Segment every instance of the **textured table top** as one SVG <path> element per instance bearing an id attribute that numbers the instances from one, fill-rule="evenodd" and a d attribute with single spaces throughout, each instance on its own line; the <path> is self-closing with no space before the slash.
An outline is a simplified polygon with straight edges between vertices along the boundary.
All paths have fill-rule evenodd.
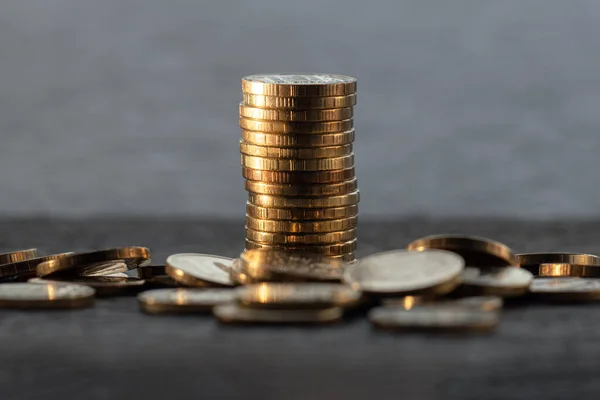
<path id="1" fill-rule="evenodd" d="M 95 307 L 87 310 L 44 312 L 0 311 L 0 387 L 5 399 L 85 398 L 90 399 L 188 399 L 211 398 L 310 399 L 410 398 L 419 399 L 481 399 L 532 398 L 559 399 L 591 396 L 600 390 L 597 374 L 600 363 L 600 305 L 522 305 L 505 309 L 499 330 L 491 335 L 393 334 L 372 330 L 367 322 L 359 317 L 331 327 L 244 327 L 222 326 L 208 316 L 148 316 L 139 312 L 135 298 L 100 299 Z M 155 262 L 162 262 L 169 253 L 195 251 L 235 256 L 243 245 L 243 221 L 229 222 L 194 220 L 116 220 L 74 221 L 5 219 L 2 250 L 38 246 L 43 252 L 74 251 L 122 245 L 144 245 L 152 248 Z M 403 246 L 411 239 L 425 234 L 451 232 L 485 235 L 512 245 L 516 251 L 583 251 L 600 253 L 600 221 L 570 222 L 528 222 L 501 220 L 439 221 L 416 218 L 390 222 L 360 222 L 360 255 Z"/>

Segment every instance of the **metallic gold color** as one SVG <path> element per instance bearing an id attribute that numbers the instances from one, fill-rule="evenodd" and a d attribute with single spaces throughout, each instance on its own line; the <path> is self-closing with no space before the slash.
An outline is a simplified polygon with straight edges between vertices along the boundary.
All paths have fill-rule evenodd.
<path id="1" fill-rule="evenodd" d="M 406 246 L 408 250 L 436 249 L 452 251 L 462 256 L 465 260 L 467 266 L 485 267 L 492 266 L 505 266 L 518 265 L 518 261 L 516 255 L 504 244 L 482 237 L 452 234 L 444 234 L 427 236 L 416 240 Z"/>
<path id="2" fill-rule="evenodd" d="M 358 222 L 358 217 L 351 217 L 343 219 L 319 221 L 304 221 L 300 222 L 290 221 L 271 220 L 257 219 L 246 215 L 246 226 L 251 229 L 267 232 L 298 233 L 308 233 L 331 232 L 340 231 L 355 228 Z"/>
<path id="3" fill-rule="evenodd" d="M 295 196 L 314 197 L 333 196 L 345 194 L 355 191 L 358 187 L 356 178 L 338 183 L 305 185 L 279 184 L 273 184 L 257 181 L 245 180 L 245 186 L 246 190 L 253 193 L 280 196 Z"/>
<path id="4" fill-rule="evenodd" d="M 108 276 L 74 277 L 65 276 L 51 277 L 49 279 L 39 278 L 32 278 L 27 282 L 34 283 L 43 283 L 76 284 L 88 286 L 94 289 L 96 297 L 108 297 L 128 295 L 136 293 L 144 287 L 145 281 L 140 279 L 123 276 L 106 275 Z"/>
<path id="5" fill-rule="evenodd" d="M 38 253 L 36 248 L 31 248 L 33 249 L 22 250 L 5 253 L 0 255 L 0 265 L 15 263 L 31 259 L 38 257 Z"/>
<path id="6" fill-rule="evenodd" d="M 0 308 L 19 309 L 66 309 L 83 308 L 92 306 L 94 302 L 94 289 L 86 286 L 74 284 L 54 283 L 9 283 L 0 285 Z"/>
<path id="7" fill-rule="evenodd" d="M 271 208 L 327 208 L 348 206 L 357 204 L 360 199 L 360 193 L 358 190 L 348 194 L 336 196 L 303 198 L 299 197 L 282 197 L 249 193 L 248 202 L 257 206 Z"/>
<path id="8" fill-rule="evenodd" d="M 350 119 L 353 117 L 353 107 L 332 109 L 314 110 L 296 110 L 268 109 L 251 107 L 240 103 L 239 108 L 239 113 L 240 117 L 258 120 L 287 121 L 304 122 L 339 121 Z"/>
<path id="9" fill-rule="evenodd" d="M 304 254 L 311 253 L 320 254 L 332 258 L 339 258 L 345 261 L 351 261 L 355 260 L 354 253 L 357 247 L 357 240 L 355 239 L 345 242 L 326 245 L 318 245 L 302 246 L 298 247 L 293 245 L 279 244 L 277 245 L 261 243 L 246 239 L 246 249 L 266 249 L 283 251 L 287 253 L 296 254 Z"/>
<path id="10" fill-rule="evenodd" d="M 196 287 L 202 287 L 217 286 L 226 287 L 235 286 L 231 280 L 229 272 L 233 259 L 214 255 L 194 253 L 182 253 L 169 256 L 166 261 L 166 273 L 174 280 L 187 286 Z"/>
<path id="11" fill-rule="evenodd" d="M 213 308 L 213 313 L 221 323 L 247 323 L 286 324 L 319 324 L 332 322 L 340 320 L 343 314 L 343 308 L 335 307 L 325 309 L 293 310 L 255 309 L 246 308 L 233 303 L 219 305 Z"/>
<path id="12" fill-rule="evenodd" d="M 241 287 L 236 289 L 238 296 L 238 301 L 245 306 L 253 308 L 282 309 L 321 309 L 335 306 L 347 308 L 356 304 L 361 298 L 361 293 L 353 290 L 349 286 L 338 284 L 316 283 L 260 283 Z"/>
<path id="13" fill-rule="evenodd" d="M 46 261 L 60 259 L 75 253 L 61 253 L 59 254 L 41 257 L 8 264 L 0 265 L 0 278 L 7 278 L 11 277 L 15 278 L 24 279 L 30 278 L 36 276 L 36 269 L 38 265 Z"/>
<path id="14" fill-rule="evenodd" d="M 544 264 L 540 264 L 537 275 L 541 277 L 600 277 L 600 266 L 591 266 L 560 263 L 548 263 Z"/>
<path id="15" fill-rule="evenodd" d="M 339 219 L 351 217 L 358 215 L 358 207 L 356 204 L 342 207 L 324 208 L 270 208 L 257 206 L 247 201 L 246 214 L 252 217 L 261 219 L 284 220 L 316 220 Z"/>
<path id="16" fill-rule="evenodd" d="M 326 171 L 300 172 L 285 172 L 258 170 L 244 167 L 242 170 L 243 177 L 248 180 L 259 181 L 266 183 L 288 184 L 299 185 L 325 183 L 337 183 L 352 179 L 356 176 L 354 168 L 350 168 L 342 170 Z"/>
<path id="17" fill-rule="evenodd" d="M 261 243 L 272 244 L 291 244 L 300 245 L 321 244 L 325 244 L 348 241 L 356 238 L 356 229 L 351 229 L 343 231 L 317 234 L 304 234 L 300 235 L 262 232 L 246 228 L 246 237 L 247 239 Z"/>
<path id="18" fill-rule="evenodd" d="M 247 76 L 242 79 L 242 91 L 245 93 L 269 96 L 286 97 L 306 97 L 329 96 L 343 96 L 356 93 L 357 83 L 356 78 L 342 75 L 332 74 L 263 74 L 261 75 L 253 75 Z"/>
<path id="19" fill-rule="evenodd" d="M 344 96 L 312 97 L 284 97 L 268 96 L 243 93 L 243 103 L 248 106 L 271 109 L 333 109 L 351 107 L 355 105 L 357 99 L 356 94 L 352 94 Z"/>
<path id="20" fill-rule="evenodd" d="M 242 130 L 242 138 L 247 142 L 260 145 L 260 140 L 244 133 L 246 131 L 253 131 L 262 134 L 268 134 L 280 136 L 302 136 L 297 139 L 297 143 L 292 140 L 288 144 L 280 139 L 270 139 L 270 143 L 263 139 L 264 145 L 283 147 L 308 146 L 326 146 L 347 144 L 354 141 L 353 119 L 349 119 L 338 121 L 304 122 L 300 121 L 280 121 L 258 120 L 241 117 L 239 119 L 239 125 Z M 312 139 L 301 137 L 306 135 L 309 136 L 320 136 Z"/>
<path id="21" fill-rule="evenodd" d="M 140 308 L 143 312 L 151 314 L 172 314 L 195 313 L 204 313 L 211 312 L 214 306 L 234 301 L 237 295 L 235 291 L 231 289 L 212 288 L 210 289 L 188 289 L 177 288 L 173 289 L 161 289 L 146 291 L 138 295 L 137 297 Z"/>
<path id="22" fill-rule="evenodd" d="M 334 170 L 348 169 L 354 166 L 354 153 L 346 156 L 317 159 L 296 159 L 266 158 L 249 156 L 241 154 L 241 162 L 242 166 L 253 169 L 275 171 L 311 171 Z"/>
<path id="23" fill-rule="evenodd" d="M 346 156 L 352 154 L 352 145 L 349 144 L 337 146 L 321 147 L 297 148 L 272 147 L 266 146 L 260 146 L 244 142 L 243 140 L 240 140 L 240 152 L 245 155 L 264 158 L 291 159 L 316 159 Z"/>
<path id="24" fill-rule="evenodd" d="M 241 263 L 239 259 L 235 259 L 231 265 L 230 270 L 230 277 L 232 281 L 239 285 L 251 284 L 256 282 L 251 276 L 247 274 L 245 270 L 241 267 Z"/>
<path id="25" fill-rule="evenodd" d="M 519 265 L 531 272 L 535 275 L 539 275 L 539 268 L 541 264 L 571 264 L 589 267 L 590 266 L 596 266 L 600 268 L 600 257 L 596 255 L 580 253 L 563 253 L 556 252 L 552 253 L 525 253 L 517 255 Z"/>

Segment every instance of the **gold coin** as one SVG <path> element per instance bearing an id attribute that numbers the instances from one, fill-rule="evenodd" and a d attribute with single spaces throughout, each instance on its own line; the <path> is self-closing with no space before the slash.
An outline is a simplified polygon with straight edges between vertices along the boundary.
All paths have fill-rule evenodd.
<path id="1" fill-rule="evenodd" d="M 348 264 L 338 259 L 333 259 L 321 254 L 310 254 L 312 253 L 299 254 L 289 253 L 281 250 L 267 249 L 259 249 L 246 250 L 240 254 L 240 265 L 247 274 L 256 279 L 263 281 L 267 280 L 278 281 L 294 280 L 319 281 L 340 281 L 344 270 Z"/>
<path id="2" fill-rule="evenodd" d="M 560 263 L 545 263 L 539 265 L 538 271 L 537 275 L 541 277 L 600 277 L 600 266 L 593 266 L 572 264 Z"/>
<path id="3" fill-rule="evenodd" d="M 0 308 L 21 309 L 62 309 L 85 308 L 93 305 L 94 301 L 94 289 L 86 286 L 74 284 L 52 283 L 37 284 L 31 283 L 8 283 L 0 285 Z"/>
<path id="4" fill-rule="evenodd" d="M 0 265 L 0 278 L 11 278 L 26 279 L 36 276 L 36 268 L 39 264 L 49 260 L 61 259 L 74 253 L 59 253 L 61 254 L 52 255 L 30 259 L 14 263 Z"/>
<path id="5" fill-rule="evenodd" d="M 77 253 L 54 260 L 45 261 L 37 266 L 36 271 L 38 276 L 41 277 L 53 274 L 69 274 L 80 275 L 85 274 L 86 270 L 92 268 L 95 264 L 103 262 L 109 262 L 117 260 L 123 260 L 129 269 L 134 269 L 140 266 L 147 265 L 150 261 L 150 250 L 144 247 L 126 247 L 83 253 Z"/>
<path id="6" fill-rule="evenodd" d="M 460 282 L 460 278 L 465 265 L 463 258 L 452 252 L 434 249 L 419 251 L 397 250 L 374 254 L 361 259 L 359 263 L 346 269 L 343 279 L 356 290 L 383 296 L 444 294 L 453 290 Z"/>
<path id="7" fill-rule="evenodd" d="M 332 322 L 340 320 L 343 314 L 343 309 L 339 307 L 335 307 L 324 309 L 292 310 L 256 309 L 246 308 L 234 303 L 230 303 L 217 306 L 213 308 L 213 313 L 221 323 L 255 323 L 278 324 L 318 324 Z"/>
<path id="8" fill-rule="evenodd" d="M 332 74 L 262 74 L 246 76 L 242 80 L 242 91 L 245 93 L 269 96 L 286 97 L 306 97 L 329 96 L 344 96 L 356 93 L 357 83 L 356 78 L 342 75 Z"/>
<path id="9" fill-rule="evenodd" d="M 296 221 L 285 221 L 258 219 L 248 216 L 246 216 L 246 225 L 248 228 L 265 232 L 298 233 L 317 233 L 341 231 L 357 227 L 358 217 L 351 217 L 343 219 L 318 221 L 304 221 L 300 222 Z"/>
<path id="10" fill-rule="evenodd" d="M 499 316 L 497 312 L 484 311 L 472 308 L 443 305 L 429 305 L 427 306 L 420 306 L 407 310 L 397 307 L 391 307 L 387 306 L 374 308 L 369 312 L 368 317 L 373 325 L 380 328 L 398 330 L 435 331 L 462 332 L 487 332 L 492 330 L 499 324 Z"/>
<path id="11" fill-rule="evenodd" d="M 256 145 L 244 142 L 243 140 L 240 140 L 240 152 L 245 155 L 265 158 L 304 159 L 316 159 L 336 157 L 346 156 L 352 154 L 353 145 L 349 144 L 337 146 L 298 148 L 292 148 L 265 146 Z"/>
<path id="12" fill-rule="evenodd" d="M 297 245 L 324 244 L 340 242 L 345 242 L 356 238 L 356 228 L 343 231 L 314 234 L 289 234 L 262 232 L 246 228 L 246 237 L 247 239 L 261 243 L 272 244 L 293 244 Z"/>
<path id="13" fill-rule="evenodd" d="M 219 304 L 227 303 L 236 300 L 237 294 L 233 289 L 215 288 L 204 289 L 176 288 L 172 289 L 158 289 L 143 292 L 137 296 L 138 302 L 142 311 L 151 314 L 159 314 L 200 313 L 204 313 L 212 311 L 213 307 Z"/>
<path id="14" fill-rule="evenodd" d="M 348 144 L 354 142 L 354 124 L 353 119 L 349 119 L 338 121 L 322 121 L 316 122 L 259 120 L 241 117 L 239 119 L 239 125 L 242 130 L 242 137 L 245 141 L 253 144 L 275 146 L 279 147 L 328 146 Z M 245 132 L 255 132 L 253 134 Z"/>
<path id="15" fill-rule="evenodd" d="M 330 208 L 348 206 L 358 204 L 360 197 L 360 192 L 357 190 L 348 194 L 336 196 L 304 198 L 300 197 L 284 197 L 249 193 L 248 200 L 250 203 L 260 207 L 275 208 Z"/>
<path id="16" fill-rule="evenodd" d="M 234 259 L 214 255 L 191 253 L 173 254 L 167 258 L 166 265 L 166 271 L 169 276 L 175 280 L 185 285 L 197 287 L 218 286 L 233 286 L 234 282 L 230 279 L 229 269 Z"/>
<path id="17" fill-rule="evenodd" d="M 384 306 L 391 306 L 400 307 L 406 310 L 409 310 L 415 307 L 423 305 L 434 305 L 451 306 L 472 308 L 484 311 L 498 311 L 502 309 L 503 305 L 503 301 L 502 297 L 494 296 L 477 296 L 454 299 L 443 299 L 439 300 L 432 296 L 406 296 L 398 298 L 386 298 L 381 301 Z"/>
<path id="18" fill-rule="evenodd" d="M 518 265 L 518 261 L 516 256 L 509 247 L 501 243 L 482 237 L 452 234 L 444 234 L 427 236 L 416 240 L 409 244 L 407 249 L 412 250 L 435 249 L 452 251 L 462 256 L 468 266 L 505 266 Z"/>
<path id="19" fill-rule="evenodd" d="M 277 250 L 293 254 L 302 254 L 313 253 L 329 257 L 327 258 L 339 259 L 343 261 L 351 261 L 355 260 L 355 256 L 354 252 L 357 247 L 357 240 L 355 239 L 347 242 L 324 245 L 315 245 L 296 247 L 283 244 L 279 245 L 275 245 L 260 243 L 246 239 L 246 249 L 260 249 Z"/>
<path id="20" fill-rule="evenodd" d="M 143 288 L 145 281 L 140 279 L 120 276 L 103 276 L 81 277 L 71 277 L 59 276 L 55 278 L 51 276 L 49 279 L 41 278 L 31 278 L 28 282 L 37 284 L 41 283 L 72 284 L 84 285 L 93 288 L 97 297 L 103 297 L 129 295 L 138 291 Z"/>
<path id="21" fill-rule="evenodd" d="M 122 260 L 117 260 L 113 261 L 93 263 L 86 266 L 81 272 L 81 276 L 104 276 L 111 275 L 119 273 L 125 273 L 128 269 L 127 264 Z"/>
<path id="22" fill-rule="evenodd" d="M 526 294 L 533 279 L 533 275 L 528 271 L 518 267 L 496 267 L 476 268 L 468 267 L 463 271 L 462 278 L 462 283 L 458 290 L 461 293 L 479 296 L 487 295 L 505 297 L 518 297 Z"/>
<path id="23" fill-rule="evenodd" d="M 268 109 L 252 107 L 240 103 L 239 108 L 239 113 L 240 117 L 258 120 L 289 121 L 304 122 L 339 121 L 350 119 L 353 117 L 353 108 L 351 107 L 333 109 L 313 110 L 295 110 L 273 109 Z"/>
<path id="24" fill-rule="evenodd" d="M 358 215 L 358 207 L 356 204 L 342 207 L 322 208 L 270 208 L 257 206 L 251 203 L 247 202 L 246 212 L 249 216 L 260 219 L 283 220 L 318 220 L 339 219 L 351 217 Z"/>
<path id="25" fill-rule="evenodd" d="M 260 170 L 279 171 L 311 171 L 334 170 L 347 169 L 354 166 L 354 154 L 340 157 L 333 157 L 321 159 L 300 159 L 266 158 L 249 156 L 241 154 L 241 164 L 244 167 Z"/>
<path id="26" fill-rule="evenodd" d="M 229 270 L 231 280 L 238 285 L 244 285 L 253 283 L 258 282 L 253 278 L 242 268 L 241 263 L 239 259 L 235 259 L 232 263 Z"/>
<path id="27" fill-rule="evenodd" d="M 0 254 L 0 265 L 15 263 L 19 262 L 24 261 L 38 257 L 38 253 L 36 247 L 31 249 L 23 250 L 16 251 Z"/>
<path id="28" fill-rule="evenodd" d="M 259 95 L 243 93 L 243 103 L 248 106 L 272 109 L 333 109 L 351 107 L 355 105 L 357 99 L 356 94 L 351 94 L 343 96 L 313 97 L 283 97 Z"/>
<path id="29" fill-rule="evenodd" d="M 519 265 L 523 268 L 531 272 L 535 275 L 539 275 L 540 267 L 541 264 L 571 264 L 589 267 L 590 266 L 595 266 L 600 267 L 600 258 L 596 255 L 580 253 L 566 253 L 554 252 L 552 253 L 525 253 L 517 255 Z"/>
<path id="30" fill-rule="evenodd" d="M 356 178 L 338 183 L 305 185 L 279 184 L 263 183 L 265 182 L 245 180 L 245 189 L 250 192 L 261 194 L 281 196 L 303 196 L 307 197 L 312 196 L 318 197 L 327 196 L 332 196 L 346 194 L 355 191 L 358 187 Z"/>
<path id="31" fill-rule="evenodd" d="M 338 183 L 346 181 L 355 177 L 355 172 L 354 168 L 350 168 L 341 170 L 327 171 L 297 172 L 290 172 L 272 171 L 258 170 L 244 167 L 242 170 L 243 177 L 248 180 L 259 181 L 263 183 L 291 184 L 296 185 L 327 183 Z"/>
<path id="32" fill-rule="evenodd" d="M 314 283 L 261 283 L 237 288 L 238 300 L 242 305 L 253 308 L 288 309 L 311 309 L 316 308 L 320 309 L 332 307 L 349 307 L 357 303 L 361 297 L 361 293 L 353 290 L 348 286 L 340 284 Z"/>
<path id="33" fill-rule="evenodd" d="M 534 279 L 530 287 L 530 292 L 532 297 L 540 300 L 572 302 L 581 301 L 596 301 L 600 300 L 600 279 L 594 278 L 578 278 L 563 277 L 559 278 L 538 278 Z"/>

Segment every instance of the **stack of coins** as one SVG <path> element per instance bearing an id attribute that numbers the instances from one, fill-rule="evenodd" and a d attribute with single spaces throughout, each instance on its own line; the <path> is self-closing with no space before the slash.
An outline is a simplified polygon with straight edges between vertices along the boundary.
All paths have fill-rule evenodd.
<path id="1" fill-rule="evenodd" d="M 353 127 L 353 107 L 356 103 L 356 78 L 339 75 L 292 75 L 250 75 L 242 79 L 243 100 L 239 108 L 242 137 L 240 142 L 241 160 L 246 189 L 249 193 L 246 216 L 246 249 L 262 248 L 275 249 L 293 253 L 316 253 L 347 261 L 353 261 L 355 257 L 359 194 L 354 167 L 353 143 L 355 135 Z"/>

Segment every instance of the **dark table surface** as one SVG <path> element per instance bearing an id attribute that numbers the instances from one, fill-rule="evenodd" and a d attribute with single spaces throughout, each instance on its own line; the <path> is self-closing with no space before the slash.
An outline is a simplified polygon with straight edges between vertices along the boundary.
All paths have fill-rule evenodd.
<path id="1" fill-rule="evenodd" d="M 150 316 L 140 313 L 134 297 L 100 299 L 93 309 L 46 312 L 0 311 L 0 395 L 2 399 L 54 399 L 58 398 L 107 399 L 200 399 L 205 398 L 322 399 L 400 398 L 423 399 L 589 398 L 600 392 L 600 381 L 596 383 L 600 361 L 600 305 L 523 305 L 505 308 L 499 330 L 491 335 L 392 334 L 373 330 L 364 319 L 357 317 L 337 325 L 318 327 L 245 327 L 221 326 L 209 316 Z M 167 255 L 178 252 L 201 252 L 235 256 L 243 247 L 243 221 L 141 220 L 111 218 L 86 221 L 3 219 L 5 230 L 0 246 L 4 251 L 36 246 L 43 252 L 76 251 L 126 245 L 146 245 L 153 250 L 155 263 L 163 262 Z M 405 246 L 411 239 L 427 234 L 452 232 L 485 235 L 506 243 L 518 251 L 579 251 L 600 253 L 600 221 L 573 221 L 536 222 L 501 220 L 434 220 L 415 218 L 382 222 L 361 222 L 359 255 Z"/>

